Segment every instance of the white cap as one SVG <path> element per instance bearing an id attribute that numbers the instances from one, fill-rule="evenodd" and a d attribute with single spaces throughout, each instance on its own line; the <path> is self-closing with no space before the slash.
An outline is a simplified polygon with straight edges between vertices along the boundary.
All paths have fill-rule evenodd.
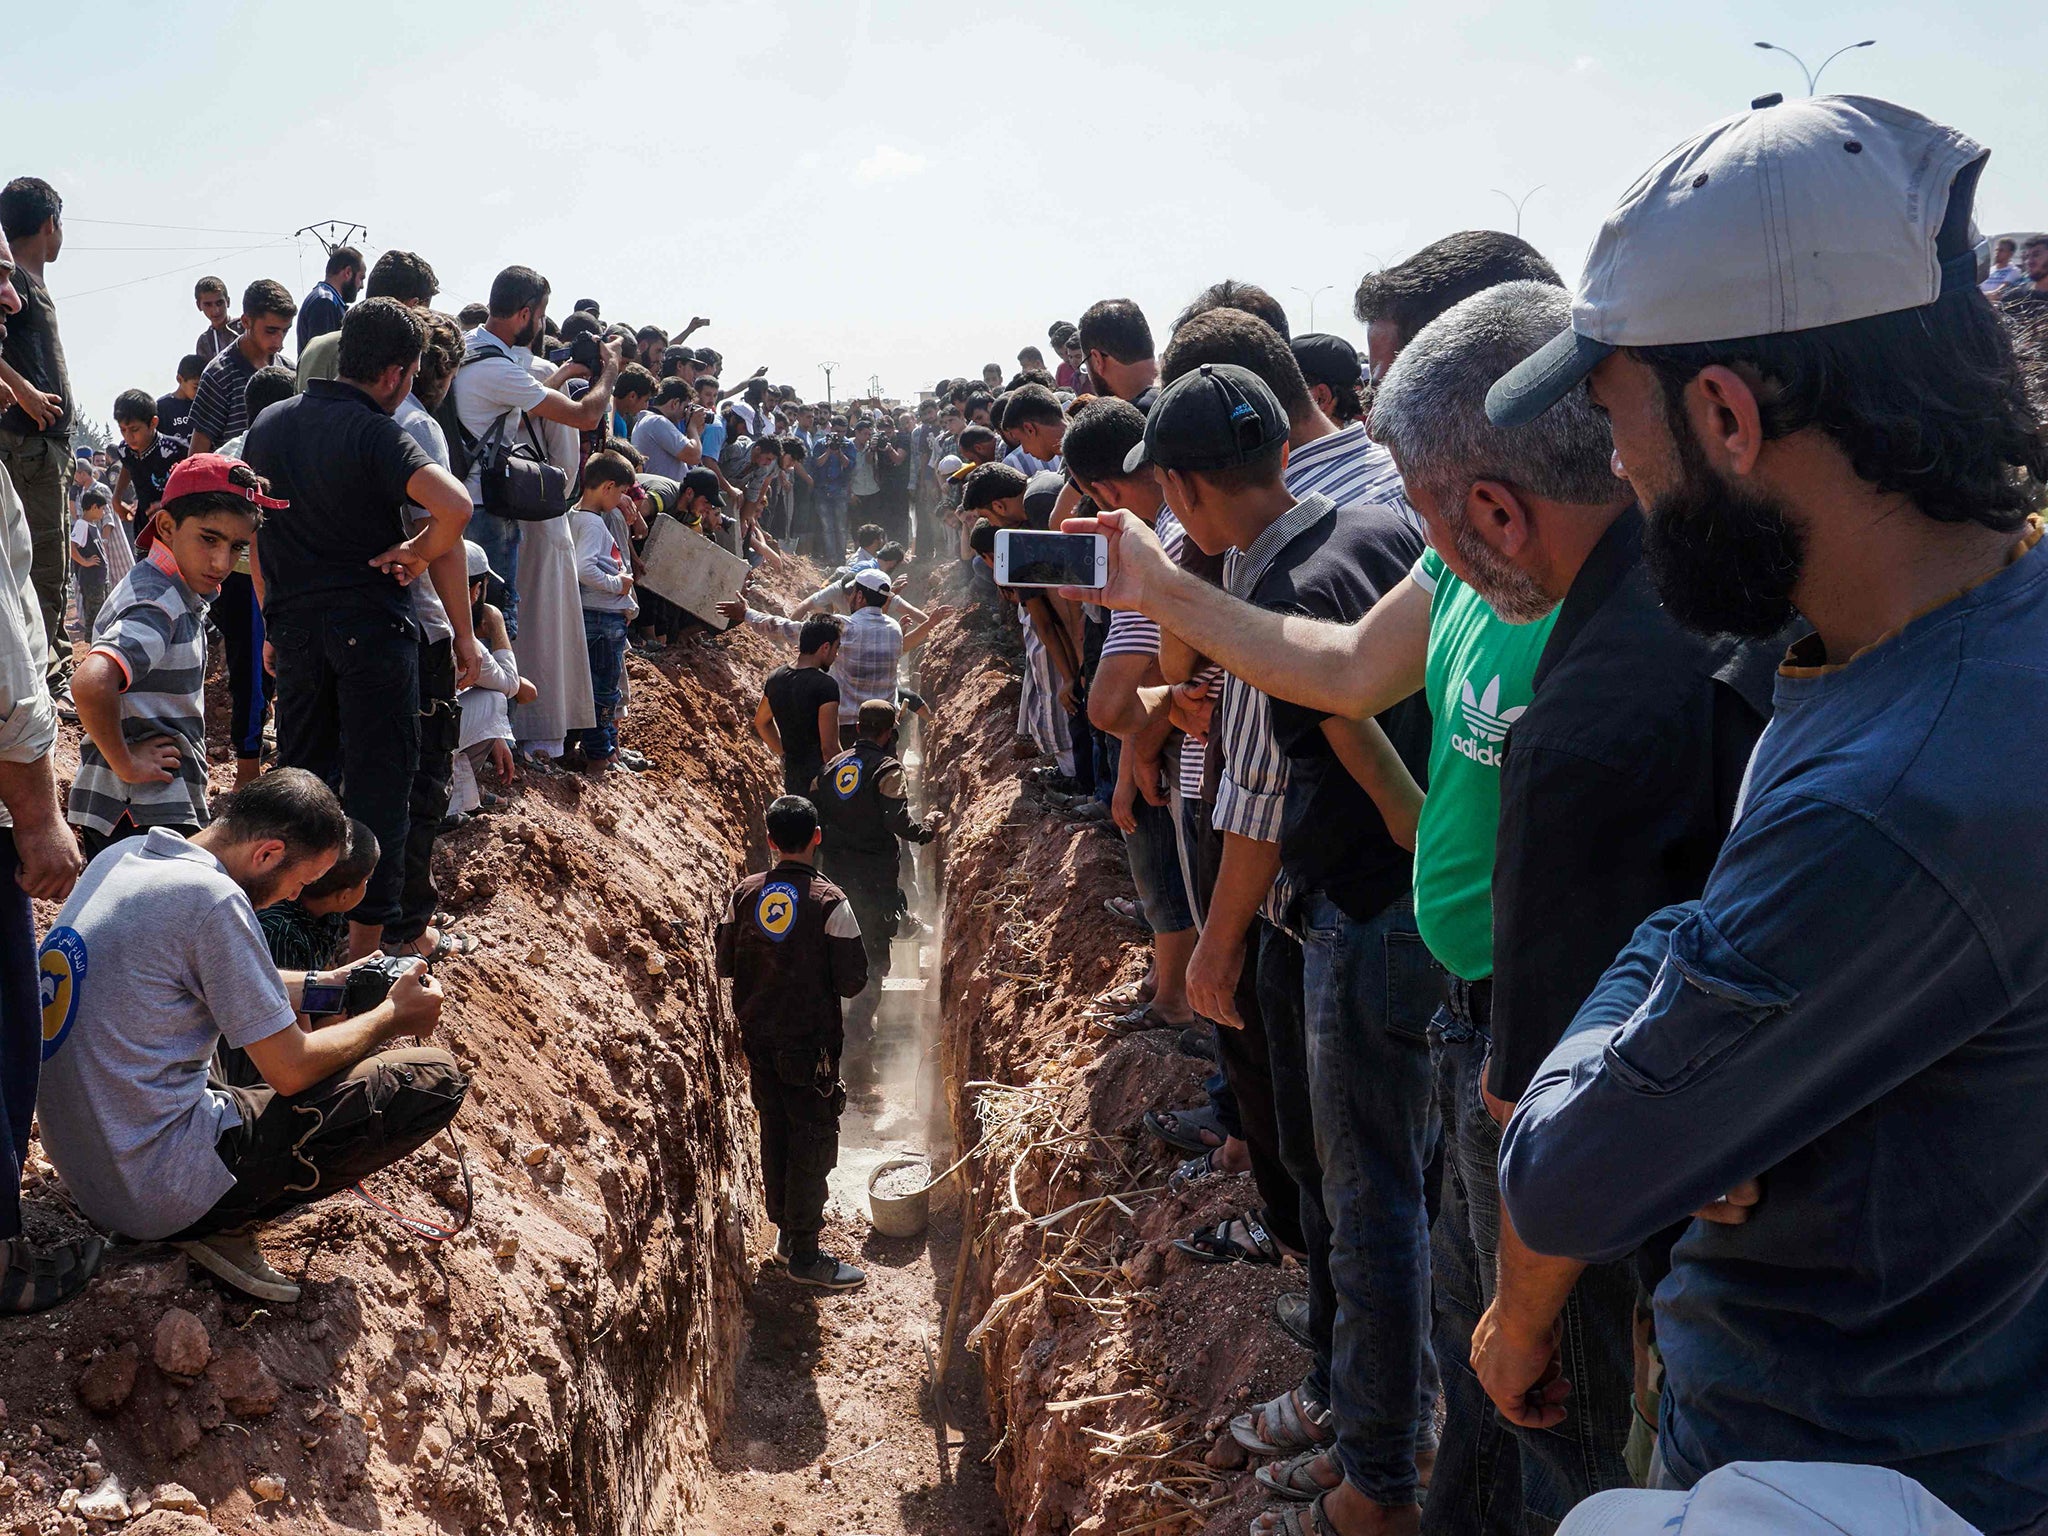
<path id="1" fill-rule="evenodd" d="M 1573 328 L 1498 380 L 1487 396 L 1488 418 L 1501 427 L 1525 423 L 1552 406 L 1616 348 L 1711 342 L 1813 329 L 1931 304 L 1945 292 L 1976 283 L 1976 232 L 1971 216 L 1975 185 L 1989 151 L 1959 132 L 1891 103 L 1863 97 L 1826 97 L 1760 108 L 1726 119 L 1669 152 L 1625 194 L 1593 243 L 1573 309 Z"/>
<path id="2" fill-rule="evenodd" d="M 854 576 L 854 584 L 867 590 L 886 595 L 892 593 L 893 587 L 889 577 L 877 568 L 869 567 L 861 570 Z"/>
<path id="3" fill-rule="evenodd" d="M 1983 1536 L 1915 1480 L 1889 1468 L 1826 1463 L 1736 1462 L 1715 1470 L 1687 1492 L 1616 1490 L 1594 1494 L 1576 1506 L 1558 1529 L 1557 1536 Z"/>

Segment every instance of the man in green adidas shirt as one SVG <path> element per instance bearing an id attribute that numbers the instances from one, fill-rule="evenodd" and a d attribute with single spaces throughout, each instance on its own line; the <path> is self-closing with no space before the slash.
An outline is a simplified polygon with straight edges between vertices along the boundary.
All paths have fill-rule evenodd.
<path id="1" fill-rule="evenodd" d="M 1500 802 L 1500 773 L 1508 728 L 1524 711 L 1532 698 L 1534 674 L 1556 619 L 1556 608 L 1529 624 L 1506 623 L 1432 548 L 1424 553 L 1405 585 L 1388 598 L 1427 608 L 1424 684 L 1433 722 L 1428 791 L 1417 832 L 1414 895 L 1418 927 L 1431 952 L 1459 984 L 1451 989 L 1454 1008 L 1493 973 L 1491 877 Z"/>

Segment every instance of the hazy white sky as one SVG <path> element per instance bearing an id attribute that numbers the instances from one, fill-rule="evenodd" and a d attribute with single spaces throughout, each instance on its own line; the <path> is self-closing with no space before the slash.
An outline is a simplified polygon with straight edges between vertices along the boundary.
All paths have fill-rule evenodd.
<path id="1" fill-rule="evenodd" d="M 66 198 L 68 248 L 50 272 L 81 409 L 104 422 L 121 388 L 166 389 L 202 323 L 190 300 L 197 276 L 277 277 L 302 296 L 322 271 L 318 246 L 289 232 L 327 217 L 366 224 L 369 249 L 417 249 L 439 270 L 444 309 L 484 295 L 497 268 L 522 261 L 551 277 L 557 314 L 593 295 L 609 317 L 673 327 L 701 312 L 731 374 L 769 363 L 773 378 L 821 395 L 820 361 L 838 362 L 836 394 L 875 375 L 892 395 L 1001 361 L 1102 296 L 1136 297 L 1160 334 L 1192 293 L 1225 274 L 1262 283 L 1287 302 L 1295 324 L 1331 328 L 1357 338 L 1348 299 L 1361 273 L 1458 227 L 1514 227 L 1498 189 L 1530 190 L 1523 229 L 1573 281 L 1596 226 L 1621 190 L 1663 150 L 1764 91 L 1804 92 L 1792 61 L 1751 46 L 1767 38 L 1816 61 L 1840 43 L 1878 39 L 1830 67 L 1823 88 L 1886 96 L 1959 126 L 1994 147 L 1978 205 L 1985 228 L 2048 224 L 2048 147 L 2036 68 L 2048 27 L 2025 6 L 1579 3 L 1345 0 L 1045 0 L 1033 5 L 609 0 L 420 0 L 317 7 L 286 0 L 187 7 L 91 0 L 11 17 L 4 175 L 43 174 Z"/>

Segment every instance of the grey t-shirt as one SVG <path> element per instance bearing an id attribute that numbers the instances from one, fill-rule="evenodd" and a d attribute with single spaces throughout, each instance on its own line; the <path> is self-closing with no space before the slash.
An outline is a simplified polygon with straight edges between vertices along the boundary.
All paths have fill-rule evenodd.
<path id="1" fill-rule="evenodd" d="M 295 1014 L 246 895 L 212 855 L 163 827 L 104 851 L 88 866 L 40 949 L 39 960 L 44 1053 L 37 1109 L 45 1149 L 85 1214 L 102 1227 L 139 1239 L 161 1239 L 189 1226 L 235 1186 L 214 1148 L 222 1129 L 240 1123 L 232 1101 L 208 1087 L 207 1067 L 220 1038 L 242 1048 L 294 1025 Z"/>

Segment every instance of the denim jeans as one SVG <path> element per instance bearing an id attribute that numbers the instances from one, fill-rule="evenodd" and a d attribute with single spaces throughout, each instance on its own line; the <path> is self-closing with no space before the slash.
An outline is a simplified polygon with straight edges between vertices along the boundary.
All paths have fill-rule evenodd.
<path id="1" fill-rule="evenodd" d="M 492 566 L 502 580 L 505 590 L 502 612 L 509 636 L 516 639 L 518 603 L 517 568 L 522 529 L 520 522 L 489 513 L 476 506 L 464 536 L 484 549 Z"/>
<path id="2" fill-rule="evenodd" d="M 1304 1030 L 1304 952 L 1299 940 L 1276 926 L 1262 920 L 1256 926 L 1260 938 L 1257 990 L 1266 1039 L 1270 1077 L 1275 1150 L 1286 1179 L 1299 1236 L 1287 1241 L 1306 1255 L 1312 1361 L 1301 1388 L 1312 1401 L 1325 1404 L 1331 1401 L 1331 1331 L 1337 1307 L 1329 1270 L 1330 1232 L 1325 1213 L 1322 1169 L 1317 1152 Z"/>
<path id="3" fill-rule="evenodd" d="M 1495 1294 L 1500 1217 L 1497 1165 L 1501 1134 L 1479 1094 L 1490 1039 L 1454 986 L 1453 1001 L 1440 1009 L 1430 1028 L 1437 1100 L 1446 1135 L 1443 1205 L 1434 1232 L 1436 1347 L 1445 1375 L 1446 1424 L 1423 1530 L 1448 1536 L 1534 1536 L 1551 1531 L 1573 1505 L 1598 1490 L 1633 1486 L 1623 1456 L 1632 1418 L 1634 1267 L 1629 1261 L 1589 1267 L 1569 1295 L 1560 1322 L 1562 1370 L 1571 1387 L 1565 1420 L 1548 1430 L 1527 1430 L 1511 1425 L 1498 1414 L 1469 1364 L 1473 1329 Z"/>
<path id="4" fill-rule="evenodd" d="M 38 1086 L 43 1041 L 36 924 L 29 898 L 17 880 L 20 864 L 11 827 L 0 827 L 0 1242 L 21 1234 L 20 1174 L 27 1155 Z"/>
<path id="5" fill-rule="evenodd" d="M 626 647 L 626 617 L 624 613 L 585 609 L 582 614 L 592 685 L 596 725 L 568 732 L 567 745 L 581 745 L 587 761 L 609 761 L 618 749 L 616 717 L 622 694 Z"/>
<path id="6" fill-rule="evenodd" d="M 350 915 L 353 922 L 383 925 L 399 919 L 410 806 L 420 747 L 418 631 L 410 619 L 376 608 L 304 605 L 304 611 L 276 618 L 268 630 L 277 665 L 276 727 L 279 765 L 306 768 L 336 787 L 350 816 L 365 823 L 378 837 L 381 852 L 362 902 Z"/>
<path id="7" fill-rule="evenodd" d="M 1125 835 L 1129 866 L 1145 918 L 1154 934 L 1183 933 L 1195 925 L 1182 875 L 1171 808 L 1154 806 L 1140 797 L 1133 809 L 1135 830 Z"/>
<path id="8" fill-rule="evenodd" d="M 235 756 L 249 760 L 261 756 L 264 722 L 275 695 L 275 681 L 263 661 L 266 632 L 263 611 L 256 601 L 250 574 L 230 571 L 210 607 L 209 617 L 224 641 L 231 704 L 229 732 Z"/>
<path id="9" fill-rule="evenodd" d="M 822 563 L 829 567 L 835 566 L 844 560 L 849 543 L 847 523 L 848 498 L 845 490 L 831 491 L 820 488 L 815 497 L 818 527 L 823 549 Z"/>
<path id="10" fill-rule="evenodd" d="M 1348 1481 L 1378 1503 L 1400 1505 L 1417 1501 L 1416 1455 L 1432 1449 L 1437 1378 L 1429 1343 L 1429 1225 L 1423 1185 L 1438 1132 L 1432 1098 L 1426 1025 L 1441 990 L 1440 974 L 1418 935 L 1411 903 L 1404 897 L 1370 921 L 1356 921 L 1319 891 L 1301 900 L 1307 1069 L 1323 1204 L 1332 1234 L 1329 1266 L 1336 1311 L 1332 1326 L 1331 1402 L 1337 1429 L 1337 1455 Z"/>

